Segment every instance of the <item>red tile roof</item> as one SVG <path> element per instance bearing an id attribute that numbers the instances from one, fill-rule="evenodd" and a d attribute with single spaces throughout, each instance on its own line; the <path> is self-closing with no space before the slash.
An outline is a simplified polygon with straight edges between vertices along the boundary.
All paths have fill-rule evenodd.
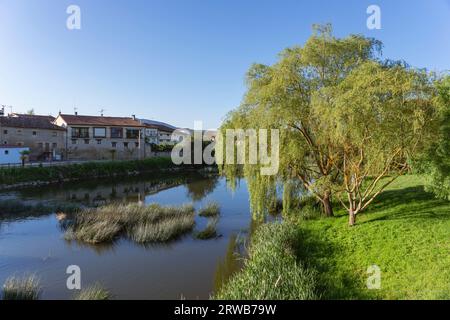
<path id="1" fill-rule="evenodd" d="M 56 130 L 65 131 L 66 129 L 56 125 L 49 121 L 47 117 L 23 117 L 0 117 L 0 125 L 3 127 L 22 128 L 37 129 Z"/>
<path id="2" fill-rule="evenodd" d="M 13 117 L 20 117 L 29 118 L 34 119 L 32 118 L 42 119 L 46 119 L 51 122 L 53 122 L 55 119 L 56 118 L 50 115 L 35 115 L 14 113 L 10 115 Z"/>
<path id="3" fill-rule="evenodd" d="M 140 122 L 132 118 L 124 117 L 117 117 L 95 116 L 74 115 L 64 114 L 59 115 L 68 125 L 73 126 L 81 126 L 85 125 L 90 126 L 110 126 L 131 127 L 143 127 Z"/>

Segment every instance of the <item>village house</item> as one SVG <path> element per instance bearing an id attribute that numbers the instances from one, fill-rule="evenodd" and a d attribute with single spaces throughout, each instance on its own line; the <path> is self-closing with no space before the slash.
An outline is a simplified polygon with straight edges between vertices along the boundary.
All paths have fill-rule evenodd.
<path id="1" fill-rule="evenodd" d="M 52 123 L 55 119 L 51 116 L 30 115 L 14 114 L 0 117 L 0 141 L 3 146 L 13 146 L 30 148 L 28 157 L 30 161 L 42 161 L 61 160 L 65 146 L 65 129 Z"/>
<path id="2" fill-rule="evenodd" d="M 146 127 L 133 117 L 115 117 L 78 115 L 76 112 L 74 115 L 64 114 L 59 114 L 53 123 L 68 130 L 65 143 L 66 147 L 66 158 L 70 160 L 119 160 L 140 159 L 145 157 L 151 151 L 146 149 L 144 137 L 144 128 Z"/>
<path id="3" fill-rule="evenodd" d="M 175 145 L 178 141 L 173 139 L 172 134 L 177 128 L 169 124 L 153 120 L 143 119 L 138 120 L 145 126 L 145 136 L 147 144 L 168 145 Z"/>

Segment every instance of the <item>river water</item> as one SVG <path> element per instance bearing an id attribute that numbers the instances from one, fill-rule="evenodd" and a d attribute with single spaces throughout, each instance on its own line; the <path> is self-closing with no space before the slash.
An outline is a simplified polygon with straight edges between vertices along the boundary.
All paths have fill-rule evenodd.
<path id="1" fill-rule="evenodd" d="M 0 286 L 11 275 L 35 274 L 40 280 L 42 287 L 42 299 L 69 299 L 76 293 L 66 288 L 67 277 L 66 270 L 69 265 L 80 266 L 82 288 L 98 282 L 118 299 L 207 299 L 237 270 L 241 268 L 242 260 L 239 254 L 245 251 L 248 236 L 254 227 L 250 213 L 247 188 L 244 180 L 233 192 L 228 188 L 225 180 L 210 173 L 191 172 L 157 176 L 143 176 L 117 180 L 100 180 L 11 191 L 0 193 L 0 201 L 16 199 L 25 204 L 35 205 L 40 204 L 73 203 L 92 206 L 116 202 L 173 205 L 192 203 L 197 209 L 211 200 L 221 205 L 221 216 L 218 226 L 219 238 L 208 240 L 197 240 L 190 234 L 168 244 L 147 246 L 139 245 L 126 239 L 120 239 L 112 244 L 95 246 L 66 241 L 55 212 L 10 214 L 6 212 L 0 212 Z M 196 217 L 195 230 L 201 230 L 206 224 L 206 218 Z"/>

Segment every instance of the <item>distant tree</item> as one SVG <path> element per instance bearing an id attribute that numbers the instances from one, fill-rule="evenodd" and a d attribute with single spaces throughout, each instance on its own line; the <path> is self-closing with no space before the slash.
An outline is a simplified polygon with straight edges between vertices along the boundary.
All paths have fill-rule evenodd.
<path id="1" fill-rule="evenodd" d="M 22 162 L 22 166 L 24 167 L 25 166 L 25 162 L 26 162 L 30 154 L 30 151 L 28 150 L 24 150 L 20 151 L 20 158 Z"/>
<path id="2" fill-rule="evenodd" d="M 26 112 L 28 116 L 29 115 L 35 115 L 35 112 L 33 108 L 31 109 Z"/>

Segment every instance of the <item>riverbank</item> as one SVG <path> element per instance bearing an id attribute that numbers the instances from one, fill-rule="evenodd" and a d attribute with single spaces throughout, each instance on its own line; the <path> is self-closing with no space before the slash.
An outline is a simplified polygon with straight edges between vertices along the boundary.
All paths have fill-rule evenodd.
<path id="1" fill-rule="evenodd" d="M 242 272 L 235 276 L 217 297 L 254 299 L 261 296 L 262 291 L 266 299 L 301 299 L 292 277 L 306 270 L 313 273 L 311 281 L 315 282 L 317 293 L 322 299 L 450 299 L 450 288 L 448 282 L 450 278 L 449 234 L 450 226 L 450 201 L 436 200 L 433 195 L 425 192 L 423 180 L 417 176 L 405 176 L 400 178 L 384 192 L 368 211 L 358 217 L 358 224 L 351 228 L 347 226 L 347 214 L 342 210 L 337 210 L 335 218 L 321 218 L 310 220 L 287 221 L 275 230 L 269 227 L 260 228 L 258 237 L 268 241 L 258 241 L 252 245 L 252 250 L 258 252 L 271 248 L 273 239 L 281 237 L 283 233 L 289 236 L 282 241 L 291 246 L 290 253 L 295 259 L 296 263 L 291 262 L 279 268 L 275 258 L 270 263 L 253 255 Z M 367 289 L 367 282 L 374 269 L 368 274 L 368 268 L 374 265 L 379 266 L 381 273 L 380 289 Z M 265 272 L 264 281 L 250 281 L 257 273 L 259 269 Z M 241 283 L 252 283 L 251 287 L 240 286 Z M 296 230 L 287 232 L 291 227 Z M 285 290 L 275 289 L 282 286 Z"/>
<path id="2" fill-rule="evenodd" d="M 167 172 L 195 168 L 188 166 L 178 166 L 173 163 L 170 157 L 156 157 L 142 160 L 120 161 L 96 162 L 91 162 L 76 164 L 70 164 L 66 166 L 11 168 L 6 168 L 0 169 L 0 190 L 14 189 L 26 187 L 47 185 L 57 183 L 75 181 L 87 180 L 95 178 L 113 178 L 123 176 L 131 176 L 144 173 L 157 172 Z"/>

